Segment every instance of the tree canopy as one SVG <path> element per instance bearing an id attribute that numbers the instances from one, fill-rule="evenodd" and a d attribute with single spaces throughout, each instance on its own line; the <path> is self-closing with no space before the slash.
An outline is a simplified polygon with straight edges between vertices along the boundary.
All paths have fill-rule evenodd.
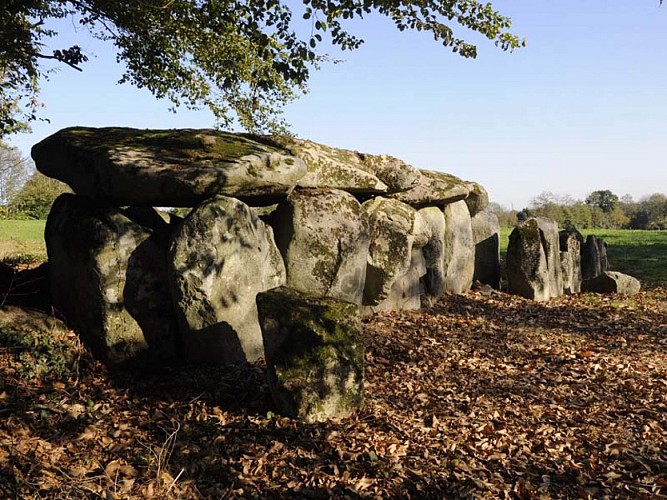
<path id="1" fill-rule="evenodd" d="M 560 195 L 549 192 L 543 192 L 531 200 L 529 207 L 525 207 L 521 211 L 509 210 L 496 203 L 490 203 L 489 210 L 497 215 L 502 226 L 513 226 L 519 221 L 536 216 L 546 217 L 553 220 L 563 229 L 573 226 L 579 229 L 630 229 L 663 230 L 667 229 L 667 195 L 660 193 L 654 193 L 635 202 L 629 194 L 620 198 L 609 189 L 592 191 L 583 202 L 568 195 Z"/>
<path id="2" fill-rule="evenodd" d="M 0 215 L 3 215 L 3 209 L 27 181 L 30 175 L 30 169 L 28 160 L 22 156 L 19 150 L 8 145 L 0 140 Z"/>
<path id="3" fill-rule="evenodd" d="M 34 172 L 21 188 L 14 193 L 10 199 L 6 208 L 8 213 L 12 218 L 23 219 L 46 219 L 50 211 L 52 204 L 59 195 L 65 192 L 71 192 L 71 189 L 65 184 L 55 179 L 50 178 L 38 172 Z"/>
<path id="4" fill-rule="evenodd" d="M 96 37 L 114 44 L 118 60 L 126 66 L 120 82 L 146 88 L 159 98 L 167 98 L 175 106 L 184 105 L 191 108 L 209 107 L 223 127 L 236 123 L 250 131 L 279 130 L 285 125 L 279 114 L 282 106 L 304 90 L 311 71 L 328 58 L 320 49 L 326 36 L 333 46 L 346 50 L 358 48 L 364 41 L 345 28 L 350 21 L 374 12 L 388 16 L 400 31 L 408 29 L 428 32 L 441 44 L 464 57 L 476 57 L 476 47 L 454 33 L 454 28 L 463 28 L 479 33 L 504 50 L 514 49 L 524 42 L 509 31 L 512 21 L 495 10 L 491 4 L 473 0 L 307 0 L 290 3 L 278 0 L 3 0 L 0 12 L 0 137 L 22 129 L 38 116 L 40 82 L 47 78 L 50 70 L 43 64 L 49 60 L 81 70 L 88 57 L 78 45 L 47 51 L 45 42 L 58 34 L 48 26 L 50 20 L 70 17 Z"/>
<path id="5" fill-rule="evenodd" d="M 620 198 L 609 190 L 597 190 L 589 194 L 585 200 L 585 204 L 592 206 L 599 207 L 603 212 L 608 213 L 612 212 L 619 204 Z"/>

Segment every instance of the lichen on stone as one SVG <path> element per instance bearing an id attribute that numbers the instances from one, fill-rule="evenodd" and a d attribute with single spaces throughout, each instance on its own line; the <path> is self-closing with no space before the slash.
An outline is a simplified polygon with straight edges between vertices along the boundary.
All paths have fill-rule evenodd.
<path id="1" fill-rule="evenodd" d="M 360 331 L 359 309 L 356 305 L 335 299 L 314 297 L 288 288 L 282 287 L 258 295 L 257 301 L 265 347 L 270 388 L 280 412 L 309 421 L 318 421 L 333 417 L 346 416 L 363 405 L 363 373 L 364 351 L 358 335 Z"/>

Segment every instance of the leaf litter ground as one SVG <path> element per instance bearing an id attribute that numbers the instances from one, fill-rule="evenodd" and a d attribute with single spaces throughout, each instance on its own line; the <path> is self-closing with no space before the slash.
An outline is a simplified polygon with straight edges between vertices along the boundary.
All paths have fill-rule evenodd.
<path id="1" fill-rule="evenodd" d="M 354 417 L 324 424 L 306 424 L 275 415 L 262 364 L 230 370 L 210 369 L 167 371 L 158 375 L 137 373 L 111 374 L 84 353 L 72 333 L 65 340 L 79 353 L 70 376 L 29 380 L 20 377 L 10 353 L 0 352 L 0 497 L 15 498 L 325 498 L 389 497 L 408 498 L 667 498 L 667 289 L 656 288 L 632 297 L 582 295 L 564 297 L 540 304 L 501 293 L 447 296 L 430 310 L 378 315 L 365 321 L 363 337 L 366 348 L 366 407 Z"/>

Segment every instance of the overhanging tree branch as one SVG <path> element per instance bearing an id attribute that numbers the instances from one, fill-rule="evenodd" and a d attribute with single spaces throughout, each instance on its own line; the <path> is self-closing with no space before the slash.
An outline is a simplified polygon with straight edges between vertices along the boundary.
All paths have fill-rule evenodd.
<path id="1" fill-rule="evenodd" d="M 60 57 L 53 55 L 47 55 L 39 53 L 35 53 L 34 56 L 41 59 L 49 59 L 56 60 L 63 63 L 80 72 L 84 71 L 78 66 Z"/>

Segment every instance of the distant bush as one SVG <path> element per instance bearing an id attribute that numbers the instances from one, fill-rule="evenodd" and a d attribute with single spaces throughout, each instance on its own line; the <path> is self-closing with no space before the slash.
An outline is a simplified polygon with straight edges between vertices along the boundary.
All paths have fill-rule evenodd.
<path id="1" fill-rule="evenodd" d="M 52 204 L 59 195 L 65 192 L 71 192 L 70 188 L 65 184 L 54 179 L 49 178 L 36 171 L 23 186 L 20 190 L 16 191 L 10 198 L 6 209 L 10 218 L 19 220 L 30 219 L 46 219 L 50 210 Z"/>

